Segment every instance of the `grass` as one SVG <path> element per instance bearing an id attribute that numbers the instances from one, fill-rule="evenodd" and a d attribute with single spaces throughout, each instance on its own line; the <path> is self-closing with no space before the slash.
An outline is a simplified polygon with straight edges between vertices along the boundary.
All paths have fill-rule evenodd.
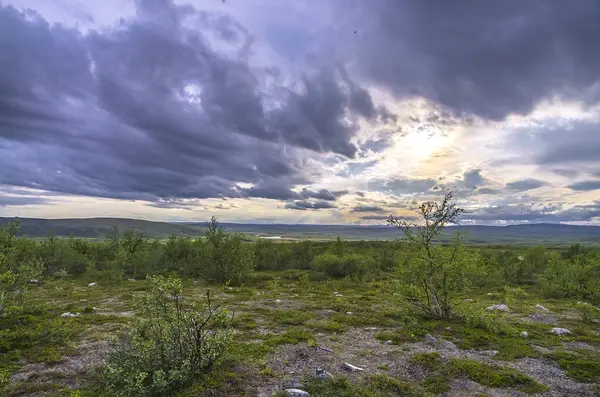
<path id="1" fill-rule="evenodd" d="M 286 345 L 304 344 L 332 348 L 336 353 L 319 352 L 324 356 L 345 352 L 355 359 L 376 360 L 372 368 L 360 376 L 340 377 L 325 382 L 302 378 L 312 396 L 342 397 L 346 396 L 371 397 L 439 395 L 448 391 L 453 378 L 465 377 L 488 387 L 517 389 L 530 394 L 548 389 L 528 376 L 501 365 L 488 365 L 461 359 L 443 361 L 438 352 L 410 355 L 411 343 L 422 342 L 425 334 L 452 341 L 460 348 L 473 351 L 498 350 L 497 360 L 513 360 L 525 357 L 553 359 L 574 381 L 592 383 L 600 381 L 599 361 L 597 353 L 563 351 L 562 342 L 584 342 L 594 346 L 600 345 L 600 338 L 595 331 L 597 324 L 584 322 L 577 318 L 559 317 L 557 324 L 524 323 L 517 318 L 529 314 L 538 302 L 555 312 L 568 314 L 574 302 L 558 299 L 545 301 L 532 288 L 510 308 L 518 312 L 506 318 L 506 324 L 520 332 L 528 331 L 528 339 L 510 332 L 498 332 L 495 324 L 466 324 L 463 319 L 435 320 L 417 317 L 408 312 L 404 305 L 391 296 L 392 283 L 383 276 L 372 282 L 349 280 L 309 280 L 307 271 L 256 272 L 247 286 L 228 289 L 204 284 L 195 287 L 192 280 L 186 280 L 184 294 L 190 304 L 201 304 L 209 287 L 213 303 L 232 308 L 236 313 L 234 324 L 236 338 L 223 365 L 182 395 L 210 396 L 213 389 L 224 395 L 243 395 L 261 382 L 280 383 L 294 367 L 293 357 L 282 359 L 284 367 L 280 368 L 272 362 L 286 351 Z M 26 296 L 28 303 L 23 310 L 9 320 L 0 321 L 0 387 L 7 384 L 11 375 L 26 363 L 42 362 L 50 365 L 61 361 L 82 340 L 102 340 L 119 332 L 132 319 L 117 314 L 131 310 L 134 297 L 146 290 L 146 280 L 111 282 L 83 279 L 48 280 L 44 284 L 31 286 Z M 391 339 L 393 346 L 384 348 L 391 355 L 425 371 L 425 375 L 418 379 L 399 379 L 395 360 L 378 362 L 383 346 L 373 343 L 354 347 L 348 340 L 353 334 L 365 340 L 374 337 L 382 343 Z M 60 395 L 65 383 L 58 374 L 47 382 L 10 386 L 12 397 L 37 389 L 39 394 Z M 548 332 L 553 325 L 572 329 L 572 335 L 560 338 Z M 474 291 L 475 305 L 490 305 L 486 292 Z M 82 388 L 82 397 L 103 396 L 100 392 Z M 59 315 L 68 311 L 82 315 L 65 319 Z M 550 349 L 550 354 L 541 353 L 534 345 Z M 98 282 L 98 287 L 86 287 L 90 281 Z M 341 293 L 342 297 L 333 296 L 334 291 Z"/>
<path id="2" fill-rule="evenodd" d="M 578 381 L 588 383 L 595 383 L 600 382 L 600 361 L 597 356 L 588 352 L 584 353 L 573 353 L 562 351 L 555 351 L 545 356 L 557 362 L 562 370 L 566 371 L 567 375 Z"/>
<path id="3" fill-rule="evenodd" d="M 483 364 L 473 360 L 465 360 L 453 359 L 448 364 L 448 371 L 452 374 L 461 374 L 480 384 L 495 388 L 514 388 L 529 394 L 533 394 L 550 390 L 547 386 L 541 384 L 530 377 L 520 373 L 510 368 Z"/>

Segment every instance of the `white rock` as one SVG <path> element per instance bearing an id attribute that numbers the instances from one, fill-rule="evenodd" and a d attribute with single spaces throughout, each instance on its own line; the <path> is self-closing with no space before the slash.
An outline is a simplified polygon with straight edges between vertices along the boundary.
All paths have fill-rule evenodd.
<path id="1" fill-rule="evenodd" d="M 88 287 L 94 287 L 98 285 L 94 282 L 90 283 L 89 282 Z"/>
<path id="2" fill-rule="evenodd" d="M 349 312 L 351 311 L 345 313 L 348 315 L 352 315 L 353 313 L 354 312 Z"/>
<path id="3" fill-rule="evenodd" d="M 280 303 L 283 302 L 279 299 L 276 299 L 275 302 L 276 303 Z"/>
<path id="4" fill-rule="evenodd" d="M 550 310 L 545 307 L 539 304 L 536 304 L 535 308 L 543 311 L 548 311 Z"/>
<path id="5" fill-rule="evenodd" d="M 522 331 L 520 334 L 521 337 L 527 338 L 529 336 L 527 331 Z"/>
<path id="6" fill-rule="evenodd" d="M 65 312 L 67 313 L 63 313 L 59 316 L 62 317 L 77 317 L 81 314 L 78 314 L 80 313 L 74 314 L 70 312 Z"/>
<path id="7" fill-rule="evenodd" d="M 426 334 L 424 337 L 425 342 L 430 343 L 436 343 L 437 341 L 437 339 L 430 334 Z"/>
<path id="8" fill-rule="evenodd" d="M 305 391 L 298 389 L 286 389 L 285 391 L 285 395 L 289 397 L 308 397 L 309 395 L 309 393 Z"/>
<path id="9" fill-rule="evenodd" d="M 316 372 L 316 378 L 323 380 L 325 380 L 329 378 L 331 378 L 331 374 L 329 373 L 324 369 L 317 369 Z"/>
<path id="10" fill-rule="evenodd" d="M 475 301 L 472 299 L 465 299 L 464 302 L 468 302 L 471 303 Z"/>
<path id="11" fill-rule="evenodd" d="M 504 304 L 495 304 L 497 305 L 488 306 L 486 310 L 491 312 L 492 311 L 497 311 L 510 312 L 510 310 L 508 306 Z"/>
<path id="12" fill-rule="evenodd" d="M 560 335 L 569 334 L 572 332 L 570 330 L 563 328 L 555 327 L 550 330 L 550 333 L 552 333 L 556 335 Z"/>
<path id="13" fill-rule="evenodd" d="M 136 282 L 136 279 L 130 278 L 127 280 L 130 282 Z"/>
<path id="14" fill-rule="evenodd" d="M 386 345 L 392 345 L 393 343 L 393 341 L 392 340 L 388 340 L 383 343 Z"/>
<path id="15" fill-rule="evenodd" d="M 29 279 L 28 282 L 30 284 L 38 284 L 41 282 L 37 279 Z"/>
<path id="16" fill-rule="evenodd" d="M 347 362 L 342 364 L 342 368 L 350 372 L 359 372 L 364 371 L 364 369 L 353 365 Z"/>

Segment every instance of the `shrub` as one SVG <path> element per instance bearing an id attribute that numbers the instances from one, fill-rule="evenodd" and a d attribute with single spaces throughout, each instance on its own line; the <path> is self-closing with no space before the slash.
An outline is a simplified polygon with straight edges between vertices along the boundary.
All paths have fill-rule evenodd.
<path id="1" fill-rule="evenodd" d="M 460 297 L 469 287 L 469 278 L 476 273 L 478 258 L 466 249 L 457 234 L 451 247 L 444 247 L 434 242 L 440 236 L 447 224 L 455 223 L 462 210 L 450 203 L 453 193 L 448 193 L 441 203 L 433 202 L 424 203 L 420 207 L 420 212 L 424 225 L 419 225 L 392 217 L 388 220 L 388 224 L 398 227 L 403 232 L 406 243 L 406 248 L 403 252 L 403 259 L 398 269 L 398 276 L 402 284 L 398 291 L 408 302 L 425 315 L 437 318 L 445 318 L 450 317 Z"/>
<path id="2" fill-rule="evenodd" d="M 206 278 L 220 284 L 225 284 L 238 285 L 247 279 L 253 269 L 253 257 L 252 246 L 244 244 L 244 235 L 238 234 L 226 233 L 220 226 L 216 218 L 213 216 L 206 232 L 206 240 L 204 256 L 205 263 L 203 271 Z"/>
<path id="3" fill-rule="evenodd" d="M 583 321 L 587 323 L 592 323 L 595 319 L 600 317 L 600 309 L 586 302 L 578 302 L 575 306 L 575 308 L 578 313 Z"/>
<path id="4" fill-rule="evenodd" d="M 104 379 L 108 390 L 113 395 L 126 397 L 172 395 L 173 392 L 191 383 L 198 375 L 208 372 L 215 365 L 226 350 L 231 339 L 230 327 L 233 317 L 229 311 L 211 306 L 210 297 L 207 292 L 207 303 L 202 311 L 187 309 L 183 304 L 181 279 L 156 276 L 150 278 L 150 291 L 136 302 L 136 308 L 138 315 L 130 332 L 124 335 L 120 342 L 112 345 L 104 370 Z"/>
<path id="5" fill-rule="evenodd" d="M 331 277 L 337 278 L 348 277 L 355 277 L 361 279 L 375 268 L 375 264 L 372 257 L 356 254 L 345 254 L 341 256 L 329 253 L 324 253 L 314 258 L 314 265 L 315 269 L 324 273 Z"/>

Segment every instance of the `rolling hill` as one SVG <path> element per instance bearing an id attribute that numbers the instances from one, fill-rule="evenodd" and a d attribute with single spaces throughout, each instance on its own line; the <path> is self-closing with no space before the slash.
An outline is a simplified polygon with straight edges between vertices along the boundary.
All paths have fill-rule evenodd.
<path id="1" fill-rule="evenodd" d="M 104 238 L 114 226 L 121 230 L 134 229 L 142 232 L 151 238 L 165 238 L 170 235 L 191 236 L 203 236 L 206 223 L 172 223 L 120 218 L 54 219 L 20 218 L 20 235 L 35 238 L 41 238 L 52 235 L 62 237 Z M 524 225 L 496 226 L 453 226 L 448 229 L 447 236 L 459 231 L 470 244 L 527 244 L 542 243 L 550 245 L 566 245 L 577 242 L 595 245 L 600 245 L 600 226 L 583 226 L 559 224 L 528 224 Z M 390 226 L 326 225 L 280 224 L 254 224 L 220 223 L 227 231 L 247 234 L 250 238 L 267 237 L 298 239 L 331 240 L 339 236 L 348 240 L 390 240 L 400 237 L 400 231 Z M 6 224 L 16 218 L 0 218 L 0 225 Z"/>

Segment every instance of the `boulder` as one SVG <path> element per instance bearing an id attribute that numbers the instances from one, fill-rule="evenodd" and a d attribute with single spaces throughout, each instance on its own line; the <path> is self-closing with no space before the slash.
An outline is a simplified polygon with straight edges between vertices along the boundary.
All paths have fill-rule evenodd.
<path id="1" fill-rule="evenodd" d="M 309 393 L 300 389 L 291 388 L 285 390 L 285 395 L 288 397 L 308 397 L 309 395 Z"/>
<path id="2" fill-rule="evenodd" d="M 437 342 L 437 339 L 430 334 L 426 334 L 424 337 L 424 341 L 428 343 L 432 344 Z"/>
<path id="3" fill-rule="evenodd" d="M 539 304 L 536 304 L 535 308 L 543 311 L 548 311 L 550 310 L 545 307 Z"/>
<path id="4" fill-rule="evenodd" d="M 509 307 L 505 304 L 495 304 L 497 305 L 493 305 L 486 308 L 486 310 L 491 312 L 494 311 L 510 312 L 510 311 Z"/>
<path id="5" fill-rule="evenodd" d="M 569 330 L 564 328 L 556 327 L 554 328 L 552 328 L 549 332 L 556 335 L 562 335 L 569 334 L 572 332 Z"/>
<path id="6" fill-rule="evenodd" d="M 94 287 L 98 285 L 94 282 L 90 283 L 89 282 L 88 287 Z"/>
<path id="7" fill-rule="evenodd" d="M 323 380 L 325 380 L 331 378 L 331 374 L 324 369 L 319 369 L 321 368 L 317 369 L 316 370 L 316 378 Z"/>
<path id="8" fill-rule="evenodd" d="M 347 362 L 342 364 L 342 368 L 350 372 L 360 372 L 364 371 L 364 369 L 353 365 Z"/>
<path id="9" fill-rule="evenodd" d="M 521 337 L 527 338 L 529 336 L 527 331 L 522 331 L 520 334 Z"/>

